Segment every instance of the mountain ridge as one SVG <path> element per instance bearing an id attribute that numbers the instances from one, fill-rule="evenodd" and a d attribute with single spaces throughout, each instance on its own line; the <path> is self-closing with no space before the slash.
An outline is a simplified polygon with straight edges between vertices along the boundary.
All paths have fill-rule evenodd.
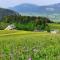
<path id="1" fill-rule="evenodd" d="M 18 13 L 12 10 L 4 8 L 0 8 L 0 20 L 5 16 L 18 14 Z"/>
<path id="2" fill-rule="evenodd" d="M 30 8 L 28 9 L 34 8 L 36 9 L 36 7 L 38 11 L 39 10 L 43 8 L 43 9 L 50 8 L 58 8 L 59 10 L 60 4 L 60 3 L 50 5 L 42 6 L 38 6 L 38 5 L 25 3 L 25 4 L 18 5 L 10 8 L 10 9 L 14 10 L 15 8 L 16 12 L 19 8 L 21 10 L 22 8 L 22 11 L 24 7 L 26 9 Z M 33 10 L 34 9 L 32 9 L 32 10 Z"/>
<path id="3" fill-rule="evenodd" d="M 46 16 L 47 18 L 47 16 L 51 19 L 56 20 L 60 20 L 59 15 L 60 17 L 60 3 L 52 4 L 53 5 L 40 6 L 32 4 L 25 4 L 27 3 L 19 5 L 18 5 L 14 7 L 8 8 L 15 11 L 23 15 L 29 15 L 27 14 L 32 15 L 36 15 L 36 14 L 40 16 Z"/>

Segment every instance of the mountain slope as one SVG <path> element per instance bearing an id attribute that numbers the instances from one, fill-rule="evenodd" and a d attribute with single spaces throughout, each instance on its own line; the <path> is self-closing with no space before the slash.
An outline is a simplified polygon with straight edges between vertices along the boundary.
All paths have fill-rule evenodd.
<path id="1" fill-rule="evenodd" d="M 40 16 L 44 16 L 50 18 L 52 20 L 60 20 L 60 3 L 56 3 L 58 4 L 54 4 L 46 6 L 39 6 L 32 4 L 24 4 L 18 5 L 14 7 L 8 8 L 10 9 L 18 12 L 23 15 L 29 15 Z"/>
<path id="2" fill-rule="evenodd" d="M 46 12 L 51 13 L 60 13 L 60 3 L 57 3 L 59 4 L 55 4 L 46 6 L 39 6 L 32 4 L 22 4 L 11 8 L 9 8 L 18 12 L 28 12 L 41 13 L 48 13 Z"/>
<path id="3" fill-rule="evenodd" d="M 22 4 L 11 8 L 9 8 L 18 12 L 37 12 L 38 8 L 38 6 L 31 4 Z"/>
<path id="4" fill-rule="evenodd" d="M 18 14 L 14 11 L 9 9 L 0 8 L 0 21 L 4 16 L 13 15 Z"/>

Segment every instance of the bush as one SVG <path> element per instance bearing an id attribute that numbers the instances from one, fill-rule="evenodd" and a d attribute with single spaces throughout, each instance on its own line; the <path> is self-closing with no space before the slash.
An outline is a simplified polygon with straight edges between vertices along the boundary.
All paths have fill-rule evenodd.
<path id="1" fill-rule="evenodd" d="M 33 23 L 22 24 L 18 23 L 19 24 L 15 23 L 16 29 L 21 30 L 33 31 L 35 28 L 35 24 Z"/>

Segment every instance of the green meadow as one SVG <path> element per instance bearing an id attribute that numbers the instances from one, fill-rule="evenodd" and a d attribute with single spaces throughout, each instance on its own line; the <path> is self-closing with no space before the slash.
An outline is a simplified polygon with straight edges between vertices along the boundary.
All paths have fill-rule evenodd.
<path id="1" fill-rule="evenodd" d="M 60 60 L 60 34 L 53 34 L 46 32 L 35 32 L 27 31 L 29 32 L 25 31 L 12 30 L 6 31 L 8 30 L 4 30 L 0 31 L 0 60 Z"/>
<path id="2" fill-rule="evenodd" d="M 56 23 L 51 23 L 50 25 L 49 23 L 50 29 L 55 30 L 53 29 L 60 30 L 60 24 Z"/>

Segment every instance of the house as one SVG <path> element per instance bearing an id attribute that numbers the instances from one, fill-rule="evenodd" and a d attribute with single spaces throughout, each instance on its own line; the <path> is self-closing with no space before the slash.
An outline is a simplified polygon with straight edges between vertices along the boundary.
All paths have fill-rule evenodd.
<path id="1" fill-rule="evenodd" d="M 8 25 L 5 29 L 6 30 L 12 30 L 16 28 L 14 24 L 10 24 L 12 25 Z"/>

